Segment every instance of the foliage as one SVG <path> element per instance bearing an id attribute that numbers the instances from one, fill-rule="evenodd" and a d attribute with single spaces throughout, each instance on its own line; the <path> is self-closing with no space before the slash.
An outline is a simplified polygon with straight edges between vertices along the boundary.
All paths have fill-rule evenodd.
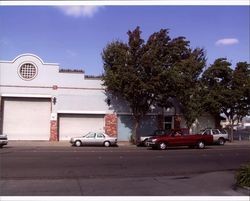
<path id="1" fill-rule="evenodd" d="M 184 38 L 180 38 L 176 40 L 176 44 L 180 44 L 183 46 L 177 50 L 177 55 L 174 54 L 173 58 L 177 58 L 171 69 L 171 74 L 170 79 L 171 77 L 172 88 L 176 90 L 174 92 L 172 95 L 180 102 L 181 106 L 182 112 L 186 121 L 187 126 L 189 129 L 196 118 L 198 118 L 203 111 L 202 104 L 202 90 L 200 82 L 200 78 L 202 71 L 205 66 L 206 62 L 204 51 L 205 50 L 197 48 L 193 50 L 189 47 L 189 42 L 184 40 Z"/>
<path id="2" fill-rule="evenodd" d="M 238 172 L 237 171 L 236 177 L 236 181 L 237 185 L 244 187 L 250 187 L 250 164 L 242 166 Z"/>
<path id="3" fill-rule="evenodd" d="M 163 62 L 166 57 L 164 49 L 164 45 L 168 42 L 167 30 L 161 30 L 158 32 L 151 35 L 146 44 L 141 37 L 141 32 L 138 26 L 134 31 L 128 31 L 128 43 L 125 43 L 117 41 L 111 43 L 107 45 L 102 54 L 105 72 L 103 78 L 104 84 L 107 88 L 107 90 L 113 94 L 120 94 L 128 103 L 132 111 L 135 122 L 135 126 L 133 130 L 133 135 L 134 139 L 137 139 L 136 132 L 137 128 L 142 117 L 148 112 L 155 101 L 160 87 L 159 82 L 164 75 L 162 74 Z"/>
<path id="4" fill-rule="evenodd" d="M 204 73 L 202 79 L 204 86 L 204 90 L 206 95 L 204 97 L 204 106 L 205 110 L 209 111 L 214 114 L 218 114 L 223 113 L 227 118 L 230 123 L 231 131 L 231 141 L 233 138 L 233 126 L 249 113 L 249 98 L 250 82 L 249 71 L 247 63 L 243 62 L 238 63 L 234 71 L 231 67 L 231 64 L 224 58 L 218 58 Z"/>
<path id="5" fill-rule="evenodd" d="M 233 73 L 232 87 L 233 93 L 234 91 L 236 98 L 237 96 L 237 100 L 235 104 L 235 108 L 237 116 L 237 120 L 240 121 L 241 121 L 244 116 L 249 115 L 250 115 L 250 68 L 249 64 L 246 63 L 248 62 L 240 62 L 238 63 L 237 63 L 236 67 Z"/>
<path id="6" fill-rule="evenodd" d="M 214 63 L 204 71 L 206 64 L 206 60 L 204 50 L 199 48 L 192 49 L 188 40 L 184 37 L 170 38 L 167 28 L 151 34 L 146 42 L 141 37 L 141 32 L 139 26 L 134 31 L 128 31 L 128 42 L 115 41 L 107 44 L 102 53 L 104 68 L 103 82 L 108 92 L 113 96 L 120 97 L 128 103 L 134 118 L 135 122 L 132 134 L 133 140 L 137 139 L 136 132 L 139 124 L 143 116 L 149 112 L 153 106 L 159 106 L 165 108 L 173 106 L 170 100 L 177 100 L 180 104 L 182 112 L 186 121 L 187 128 L 190 128 L 193 122 L 205 111 L 212 113 L 215 117 L 219 117 L 223 112 L 232 125 L 237 121 L 241 120 L 244 115 L 249 114 L 250 90 L 250 74 L 249 65 L 245 62 L 238 63 L 234 71 L 231 67 L 231 64 L 224 58 L 216 59 Z"/>

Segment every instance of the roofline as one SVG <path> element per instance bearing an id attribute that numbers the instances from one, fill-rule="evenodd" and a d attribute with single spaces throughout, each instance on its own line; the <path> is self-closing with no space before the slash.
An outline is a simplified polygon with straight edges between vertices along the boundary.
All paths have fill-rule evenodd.
<path id="1" fill-rule="evenodd" d="M 104 115 L 108 113 L 105 111 L 94 111 L 80 110 L 58 110 L 57 113 L 62 114 L 97 114 Z"/>
<path id="2" fill-rule="evenodd" d="M 23 53 L 25 54 L 21 54 L 16 57 L 11 61 L 0 60 L 0 63 L 15 63 L 16 60 L 22 57 L 27 56 L 31 56 L 36 58 L 44 65 L 54 65 L 59 66 L 59 63 L 46 63 L 38 56 L 34 54 L 30 53 Z"/>

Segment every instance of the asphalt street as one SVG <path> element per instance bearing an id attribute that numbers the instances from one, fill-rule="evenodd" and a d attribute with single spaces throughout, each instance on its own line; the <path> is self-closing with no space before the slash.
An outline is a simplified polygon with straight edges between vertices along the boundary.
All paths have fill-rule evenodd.
<path id="1" fill-rule="evenodd" d="M 63 146 L 11 146 L 11 144 L 0 150 L 0 179 L 0 195 L 5 196 L 19 195 L 73 196 L 151 196 L 188 195 L 192 196 L 197 195 L 209 196 L 220 195 L 232 196 L 247 195 L 234 189 L 235 179 L 235 172 L 242 164 L 250 163 L 250 144 L 232 146 L 228 145 L 222 146 L 210 146 L 203 150 L 193 149 L 189 149 L 185 147 L 177 148 L 171 148 L 165 151 L 153 150 L 145 147 L 125 146 L 105 148 L 106 147 L 72 147 L 67 145 Z"/>

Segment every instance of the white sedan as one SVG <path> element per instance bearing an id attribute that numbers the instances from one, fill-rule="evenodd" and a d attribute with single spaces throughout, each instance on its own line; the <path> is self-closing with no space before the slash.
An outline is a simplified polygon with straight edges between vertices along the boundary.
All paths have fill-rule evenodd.
<path id="1" fill-rule="evenodd" d="M 100 132 L 90 132 L 86 134 L 86 135 L 78 137 L 73 137 L 70 139 L 70 143 L 75 146 L 79 147 L 83 145 L 99 145 L 103 146 L 108 147 L 112 145 L 117 145 L 117 138 L 111 137 L 104 133 Z"/>

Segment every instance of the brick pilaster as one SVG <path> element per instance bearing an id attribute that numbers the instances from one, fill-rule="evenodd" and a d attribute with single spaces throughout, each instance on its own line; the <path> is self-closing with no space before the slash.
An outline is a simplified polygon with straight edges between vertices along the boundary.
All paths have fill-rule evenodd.
<path id="1" fill-rule="evenodd" d="M 105 117 L 105 133 L 109 135 L 109 136 L 116 137 L 117 137 L 117 125 L 118 127 L 117 122 L 118 122 L 117 119 L 117 115 L 115 114 L 106 114 Z"/>
<path id="2" fill-rule="evenodd" d="M 59 141 L 58 130 L 58 125 L 57 120 L 51 120 L 50 123 L 50 141 Z"/>

